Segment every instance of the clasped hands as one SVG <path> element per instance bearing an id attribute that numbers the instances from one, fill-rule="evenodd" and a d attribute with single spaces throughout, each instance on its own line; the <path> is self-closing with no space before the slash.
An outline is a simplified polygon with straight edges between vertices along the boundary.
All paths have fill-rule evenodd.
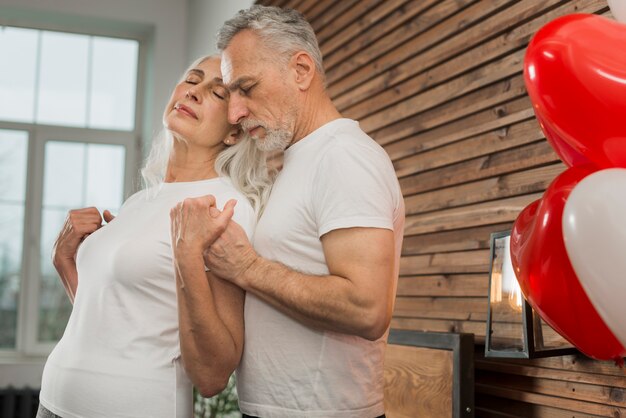
<path id="1" fill-rule="evenodd" d="M 232 219 L 237 201 L 232 199 L 227 202 L 221 211 L 217 208 L 215 197 L 210 195 L 193 198 L 186 198 L 171 209 L 170 214 L 171 237 L 173 253 L 178 262 L 186 257 L 202 254 L 205 265 L 214 275 L 243 287 L 241 280 L 243 274 L 256 260 L 258 256 L 252 247 L 243 228 Z"/>

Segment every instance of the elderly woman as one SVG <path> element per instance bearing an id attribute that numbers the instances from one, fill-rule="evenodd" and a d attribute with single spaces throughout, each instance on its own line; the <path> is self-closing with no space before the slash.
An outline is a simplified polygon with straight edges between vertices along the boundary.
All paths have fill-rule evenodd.
<path id="1" fill-rule="evenodd" d="M 74 307 L 64 335 L 48 358 L 43 375 L 38 417 L 87 418 L 139 417 L 152 418 L 192 417 L 192 383 L 207 397 L 222 390 L 240 360 L 243 343 L 243 290 L 215 277 L 204 267 L 203 252 L 215 237 L 206 237 L 201 228 L 187 227 L 208 216 L 218 217 L 225 227 L 231 217 L 251 235 L 270 188 L 264 156 L 249 138 L 239 138 L 238 129 L 227 122 L 228 93 L 221 81 L 219 57 L 206 57 L 193 64 L 175 88 L 164 113 L 164 135 L 155 141 L 142 173 L 147 187 L 126 200 L 115 220 L 107 210 L 103 214 L 107 226 L 101 227 L 102 217 L 96 208 L 71 210 L 55 245 L 53 260 Z M 209 212 L 210 205 L 223 209 L 220 214 Z"/>

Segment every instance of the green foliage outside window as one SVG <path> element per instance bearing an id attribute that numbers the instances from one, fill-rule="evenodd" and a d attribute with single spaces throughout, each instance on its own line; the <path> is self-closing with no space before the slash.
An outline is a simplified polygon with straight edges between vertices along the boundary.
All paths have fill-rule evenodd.
<path id="1" fill-rule="evenodd" d="M 210 398 L 204 398 L 196 391 L 194 391 L 194 410 L 195 418 L 241 418 L 241 414 L 238 407 L 238 398 L 236 388 L 236 384 L 235 375 L 233 374 L 230 378 L 226 388 L 219 394 Z"/>

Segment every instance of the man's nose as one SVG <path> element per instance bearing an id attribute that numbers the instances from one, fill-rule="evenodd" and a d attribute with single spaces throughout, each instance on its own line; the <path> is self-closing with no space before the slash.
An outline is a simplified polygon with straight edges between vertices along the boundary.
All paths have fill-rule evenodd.
<path id="1" fill-rule="evenodd" d="M 245 102 L 238 94 L 232 94 L 230 97 L 228 109 L 228 122 L 234 125 L 238 124 L 249 115 L 249 111 Z"/>

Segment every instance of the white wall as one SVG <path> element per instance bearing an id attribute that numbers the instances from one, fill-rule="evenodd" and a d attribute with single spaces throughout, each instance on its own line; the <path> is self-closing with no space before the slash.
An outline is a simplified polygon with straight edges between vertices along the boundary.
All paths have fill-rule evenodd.
<path id="1" fill-rule="evenodd" d="M 174 84 L 187 66 L 195 57 L 215 52 L 215 34 L 223 22 L 239 10 L 251 6 L 252 0 L 146 0 L 0 0 L 0 25 L 28 26 L 54 30 L 85 32 L 106 35 L 131 36 L 139 38 L 146 49 L 146 67 L 140 70 L 144 80 L 144 91 L 138 102 L 141 124 L 141 139 L 145 149 L 156 132 L 161 129 L 162 112 Z M 0 388 L 10 385 L 21 387 L 26 386 L 39 387 L 44 358 L 14 357 L 0 357 Z"/>
<path id="2" fill-rule="evenodd" d="M 188 22 L 189 26 L 188 35 L 188 57 L 190 62 L 201 56 L 213 54 L 217 52 L 215 44 L 215 36 L 224 21 L 230 19 L 238 11 L 249 7 L 255 2 L 252 0 L 188 0 Z"/>

